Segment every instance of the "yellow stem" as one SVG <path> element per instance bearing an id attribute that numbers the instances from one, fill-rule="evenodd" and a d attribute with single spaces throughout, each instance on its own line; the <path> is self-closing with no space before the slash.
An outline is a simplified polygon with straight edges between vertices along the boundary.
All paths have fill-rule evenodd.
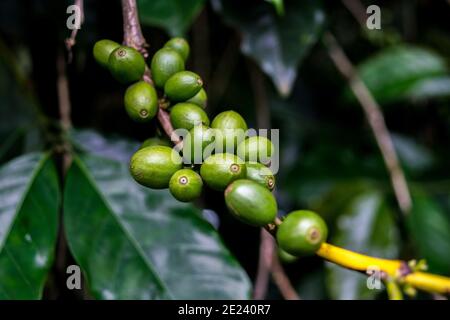
<path id="1" fill-rule="evenodd" d="M 391 260 L 372 257 L 361 254 L 325 243 L 324 242 L 317 252 L 317 255 L 329 261 L 349 269 L 365 272 L 368 270 L 372 270 L 377 269 L 387 274 L 388 276 L 397 278 L 401 281 L 419 289 L 430 292 L 444 294 L 450 294 L 450 278 L 442 276 L 421 272 L 414 272 L 404 275 L 403 276 L 402 271 L 405 267 L 406 263 L 400 260 Z"/>

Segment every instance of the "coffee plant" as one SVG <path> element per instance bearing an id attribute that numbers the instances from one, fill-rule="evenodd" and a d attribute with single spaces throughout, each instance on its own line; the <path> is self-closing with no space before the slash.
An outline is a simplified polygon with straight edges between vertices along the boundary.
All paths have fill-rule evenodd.
<path id="1" fill-rule="evenodd" d="M 418 45 L 404 44 L 396 28 L 368 31 L 347 13 L 356 31 L 348 32 L 359 40 L 344 40 L 337 21 L 325 22 L 334 10 L 355 13 L 343 4 L 324 4 L 314 1 L 234 1 L 123 0 L 109 6 L 108 13 L 115 17 L 122 8 L 123 25 L 113 18 L 110 27 L 123 31 L 123 41 L 103 38 L 118 32 L 100 29 L 83 37 L 83 32 L 92 27 L 94 3 L 84 7 L 83 26 L 66 39 L 67 54 L 59 50 L 56 57 L 58 120 L 26 80 L 23 63 L 0 37 L 0 90 L 5 108 L 1 109 L 0 186 L 0 299 L 32 299 L 68 297 L 79 299 L 300 299 L 424 299 L 449 297 L 450 289 L 450 234 L 446 141 L 448 126 L 449 79 L 444 45 L 433 51 Z M 404 132 L 419 132 L 434 152 L 405 136 L 388 131 L 391 125 Z M 110 135 L 73 127 L 79 124 L 109 129 Z M 356 53 L 346 41 L 361 43 L 368 47 Z M 433 116 L 419 109 L 423 104 L 433 109 Z M 35 69 L 41 53 L 32 50 Z M 151 26 L 164 29 L 171 38 L 166 38 Z M 69 274 L 69 265 L 80 269 L 80 273 Z M 368 58 L 367 49 L 381 51 Z M 236 54 L 238 43 L 245 58 Z M 396 6 L 385 9 L 398 15 Z M 367 59 L 355 67 L 351 61 Z M 84 62 L 89 70 L 79 71 Z M 140 142 L 122 136 L 138 137 Z M 436 40 L 444 35 L 436 31 Z M 309 107 L 318 103 L 318 111 Z M 405 111 L 409 104 L 417 108 Z M 407 4 L 417 10 L 418 4 Z M 250 115 L 256 110 L 256 120 Z"/>

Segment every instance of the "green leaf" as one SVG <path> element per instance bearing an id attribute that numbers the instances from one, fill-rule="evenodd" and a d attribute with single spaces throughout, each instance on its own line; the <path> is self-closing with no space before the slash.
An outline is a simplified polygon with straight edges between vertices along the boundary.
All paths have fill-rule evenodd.
<path id="1" fill-rule="evenodd" d="M 405 94 L 409 99 L 417 101 L 428 99 L 447 97 L 450 96 L 450 76 L 436 76 L 438 77 L 427 78 L 416 81 L 409 89 Z"/>
<path id="2" fill-rule="evenodd" d="M 425 258 L 429 266 L 430 271 L 450 275 L 450 221 L 448 217 L 441 207 L 431 198 L 424 194 L 417 193 L 413 195 L 413 209 L 407 217 L 407 225 L 411 235 L 421 256 L 416 258 Z"/>
<path id="3" fill-rule="evenodd" d="M 420 144 L 412 138 L 403 135 L 397 134 L 392 134 L 392 138 L 395 148 L 402 163 L 402 165 L 410 171 L 422 171 L 428 169 L 434 165 L 435 161 L 434 157 L 431 151 L 424 146 Z"/>
<path id="4" fill-rule="evenodd" d="M 388 48 L 369 58 L 358 67 L 359 74 L 378 102 L 384 104 L 395 102 L 407 99 L 418 99 L 428 97 L 438 96 L 439 92 L 443 93 L 449 90 L 446 86 L 447 80 L 443 80 L 448 71 L 445 61 L 442 57 L 430 50 L 423 48 L 406 45 L 399 45 Z M 347 95 L 351 94 L 347 89 Z"/>
<path id="5" fill-rule="evenodd" d="M 52 161 L 48 155 L 36 154 L 28 154 L 7 163 L 0 168 L 0 299 L 40 299 L 48 272 L 54 259 L 54 250 L 57 237 L 58 221 L 58 214 L 60 198 L 57 173 Z"/>
<path id="6" fill-rule="evenodd" d="M 127 165 L 113 160 L 86 155 L 82 160 L 77 158 L 69 171 L 66 182 L 64 205 L 65 212 L 64 223 L 70 248 L 74 256 L 84 271 L 92 293 L 97 299 L 249 299 L 250 283 L 246 274 L 236 261 L 226 249 L 211 225 L 200 217 L 200 212 L 191 205 L 180 203 L 174 200 L 166 190 L 160 191 L 150 190 L 139 185 L 130 177 Z"/>
<path id="7" fill-rule="evenodd" d="M 205 0 L 138 0 L 138 4 L 140 17 L 142 23 L 152 26 L 161 27 L 172 36 L 180 36 L 184 35 L 193 21 L 200 12 L 204 5 Z"/>
<path id="8" fill-rule="evenodd" d="M 285 3 L 285 14 L 280 18 L 266 1 L 253 2 L 215 0 L 212 3 L 215 10 L 223 15 L 227 22 L 238 29 L 242 34 L 241 52 L 254 59 L 265 73 L 271 78 L 281 95 L 286 96 L 290 93 L 297 74 L 297 69 L 301 61 L 317 41 L 325 21 L 325 16 L 320 1 L 307 0 L 303 1 L 290 1 Z"/>
<path id="9" fill-rule="evenodd" d="M 350 200 L 347 206 L 342 212 L 337 221 L 336 230 L 333 236 L 330 240 L 330 243 L 361 253 L 384 258 L 396 258 L 399 251 L 398 241 L 399 235 L 393 218 L 393 214 L 387 205 L 381 193 L 374 189 L 369 189 L 358 194 Z M 381 290 L 370 290 L 367 286 L 367 276 L 350 270 L 345 269 L 327 262 L 326 267 L 328 279 L 327 283 L 330 295 L 334 299 L 367 299 L 374 298 Z"/>
<path id="10" fill-rule="evenodd" d="M 276 11 L 279 16 L 283 16 L 284 14 L 284 4 L 283 0 L 265 0 L 270 3 L 275 7 Z"/>

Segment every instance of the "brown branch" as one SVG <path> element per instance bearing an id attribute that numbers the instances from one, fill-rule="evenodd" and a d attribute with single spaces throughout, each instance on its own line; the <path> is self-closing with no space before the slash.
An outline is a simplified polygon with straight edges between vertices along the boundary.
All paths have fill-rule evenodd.
<path id="1" fill-rule="evenodd" d="M 265 298 L 267 292 L 273 257 L 275 256 L 274 253 L 275 243 L 273 237 L 263 228 L 261 228 L 260 239 L 259 255 L 258 266 L 254 289 L 253 298 L 257 300 L 261 300 Z"/>
<path id="2" fill-rule="evenodd" d="M 341 0 L 344 5 L 350 12 L 358 22 L 361 26 L 365 26 L 367 17 L 366 10 L 364 6 L 361 2 L 360 0 Z"/>
<path id="3" fill-rule="evenodd" d="M 286 274 L 284 269 L 280 262 L 278 255 L 274 253 L 272 263 L 272 277 L 275 283 L 276 284 L 285 300 L 300 300 L 300 298 L 296 290 L 295 290 Z"/>
<path id="4" fill-rule="evenodd" d="M 76 38 L 79 28 L 76 28 L 72 30 L 70 37 L 65 40 L 65 43 L 68 54 L 68 63 L 71 63 L 73 59 L 73 55 L 72 48 L 76 43 Z M 80 21 L 80 28 L 84 21 L 84 1 L 82 0 L 74 0 L 74 5 L 78 6 L 80 9 L 81 14 Z"/>
<path id="5" fill-rule="evenodd" d="M 124 38 L 123 43 L 127 46 L 135 48 L 137 50 L 146 58 L 148 57 L 148 53 L 147 49 L 148 45 L 142 33 L 141 27 L 140 25 L 136 0 L 122 0 L 123 26 L 124 34 Z"/>
<path id="6" fill-rule="evenodd" d="M 398 204 L 403 214 L 407 214 L 410 210 L 412 206 L 412 202 L 410 192 L 403 171 L 401 167 L 390 135 L 385 122 L 381 109 L 369 90 L 357 74 L 354 67 L 334 37 L 331 33 L 326 33 L 324 39 L 325 43 L 328 49 L 329 54 L 336 67 L 349 82 L 352 91 L 361 105 L 365 113 L 367 119 L 382 155 L 390 176 L 391 181 Z"/>

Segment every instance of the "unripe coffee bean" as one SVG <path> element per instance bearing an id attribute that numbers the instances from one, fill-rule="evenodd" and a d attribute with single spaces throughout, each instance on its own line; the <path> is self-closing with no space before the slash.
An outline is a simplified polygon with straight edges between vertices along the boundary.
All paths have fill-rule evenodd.
<path id="1" fill-rule="evenodd" d="M 218 153 L 208 157 L 201 166 L 200 173 L 203 179 L 208 186 L 215 190 L 222 191 L 232 182 L 235 180 L 245 178 L 246 172 L 246 167 L 244 162 L 234 154 L 224 153 Z"/>
<path id="2" fill-rule="evenodd" d="M 208 126 L 210 122 L 208 117 L 204 110 L 200 107 L 194 104 L 188 103 L 177 103 L 171 110 L 170 115 L 170 119 L 172 124 L 175 129 L 183 128 L 187 130 L 191 130 L 195 126 L 200 125 L 204 125 Z"/>
<path id="3" fill-rule="evenodd" d="M 194 96 L 186 101 L 187 102 L 195 104 L 205 109 L 207 106 L 207 94 L 204 88 L 201 88 L 199 92 Z"/>
<path id="4" fill-rule="evenodd" d="M 173 174 L 182 168 L 182 160 L 178 153 L 173 150 L 172 148 L 164 146 L 151 146 L 138 150 L 132 157 L 130 163 L 130 170 L 131 174 L 136 181 L 145 186 L 155 189 L 161 189 L 169 187 L 169 182 Z"/>
<path id="5" fill-rule="evenodd" d="M 247 176 L 246 174 L 247 179 L 254 181 L 270 190 L 273 190 L 275 186 L 275 178 L 271 170 L 262 164 L 255 162 L 247 162 L 246 165 Z"/>
<path id="6" fill-rule="evenodd" d="M 157 51 L 153 57 L 151 63 L 151 67 L 152 77 L 156 86 L 159 88 L 163 88 L 167 80 L 174 74 L 183 70 L 185 67 L 183 59 L 179 53 L 172 49 L 168 48 L 164 48 Z"/>
<path id="7" fill-rule="evenodd" d="M 273 222 L 277 214 L 277 203 L 272 193 L 266 188 L 253 181 L 246 179 L 241 179 L 233 182 L 225 189 L 225 201 L 228 208 L 233 215 L 240 220 L 250 225 L 262 227 Z"/>
<path id="8" fill-rule="evenodd" d="M 248 128 L 246 123 L 240 114 L 234 111 L 230 110 L 229 111 L 225 111 L 217 115 L 213 120 L 211 124 L 211 128 L 217 129 L 216 138 L 217 146 L 223 148 L 223 151 L 234 153 L 239 143 L 245 139 L 246 132 Z"/>
<path id="9" fill-rule="evenodd" d="M 202 179 L 199 174 L 194 171 L 190 169 L 180 169 L 171 177 L 169 185 L 169 189 L 172 195 L 178 200 L 183 202 L 187 202 L 192 201 L 200 196 L 202 191 L 203 183 Z"/>
<path id="10" fill-rule="evenodd" d="M 137 81 L 141 79 L 145 71 L 145 61 L 142 55 L 138 51 L 133 48 L 124 46 L 120 46 L 110 53 L 108 63 L 108 67 L 110 71 L 114 78 L 120 82 L 125 84 Z"/>
<path id="11" fill-rule="evenodd" d="M 178 37 L 174 38 L 173 38 L 166 42 L 165 46 L 164 47 L 172 49 L 179 53 L 185 62 L 189 56 L 190 51 L 190 47 L 188 43 L 185 39 Z"/>
<path id="12" fill-rule="evenodd" d="M 199 125 L 193 127 L 183 141 L 183 158 L 185 164 L 201 164 L 204 158 L 204 152 L 209 155 L 213 153 L 215 147 L 214 138 L 214 130 L 204 125 Z"/>
<path id="13" fill-rule="evenodd" d="M 178 102 L 185 101 L 195 96 L 199 92 L 203 85 L 203 83 L 200 76 L 190 71 L 180 71 L 180 72 L 173 74 L 166 82 L 164 86 L 164 91 L 167 96 L 170 100 L 174 102 Z"/>
<path id="14" fill-rule="evenodd" d="M 143 81 L 140 81 L 136 83 L 129 86 L 125 93 L 124 98 L 124 102 L 125 108 L 129 116 L 134 120 L 140 122 L 145 122 L 151 120 L 156 114 L 158 110 L 158 99 L 156 91 L 153 86 Z"/>
<path id="15" fill-rule="evenodd" d="M 259 162 L 266 164 L 270 163 L 270 159 L 272 155 L 274 149 L 275 149 L 271 141 L 265 137 L 261 136 L 253 136 L 246 139 L 240 143 L 237 149 L 237 155 L 246 161 Z"/>
<path id="16" fill-rule="evenodd" d="M 300 210 L 289 213 L 278 228 L 276 236 L 279 245 L 282 249 L 291 254 L 297 256 L 302 256 L 314 254 L 320 247 L 322 243 L 326 240 L 328 233 L 328 229 L 326 224 L 320 216 L 314 212 L 305 210 Z"/>
<path id="17" fill-rule="evenodd" d="M 147 139 L 141 144 L 140 149 L 151 146 L 163 146 L 172 147 L 172 145 L 171 141 L 166 138 L 156 137 L 152 137 Z"/>
<path id="18" fill-rule="evenodd" d="M 104 39 L 96 42 L 93 48 L 93 55 L 95 59 L 102 67 L 107 68 L 108 68 L 108 62 L 110 54 L 117 48 L 120 47 L 120 44 L 111 40 Z"/>

